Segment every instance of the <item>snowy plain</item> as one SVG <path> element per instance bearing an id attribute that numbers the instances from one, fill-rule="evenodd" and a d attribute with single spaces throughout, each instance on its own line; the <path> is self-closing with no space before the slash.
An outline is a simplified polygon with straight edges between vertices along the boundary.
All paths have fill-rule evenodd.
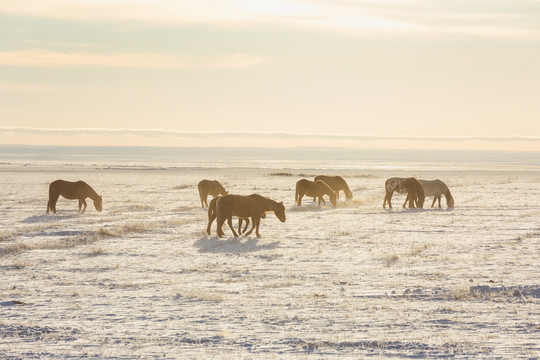
<path id="1" fill-rule="evenodd" d="M 20 359 L 247 358 L 324 359 L 453 358 L 539 359 L 540 353 L 540 169 L 383 167 L 319 168 L 312 166 L 280 167 L 112 166 L 100 164 L 32 164 L 4 163 L 0 165 L 0 349 L 1 359 Z M 285 203 L 288 220 L 283 224 L 271 213 L 261 222 L 260 237 L 234 238 L 225 224 L 225 238 L 216 238 L 214 222 L 211 236 L 206 235 L 207 215 L 200 203 L 196 185 L 202 178 L 219 180 L 233 194 L 257 193 Z M 430 198 L 422 209 L 402 209 L 403 195 L 394 194 L 392 210 L 382 209 L 385 179 L 396 175 L 445 180 L 456 201 L 455 209 L 432 208 Z M 355 198 L 351 201 L 339 200 L 337 208 L 318 206 L 306 197 L 301 208 L 294 204 L 294 182 L 322 174 L 340 174 L 348 181 Z M 103 212 L 96 212 L 90 199 L 86 213 L 78 216 L 76 201 L 58 200 L 58 216 L 45 214 L 49 183 L 57 179 L 87 181 L 103 198 Z"/>

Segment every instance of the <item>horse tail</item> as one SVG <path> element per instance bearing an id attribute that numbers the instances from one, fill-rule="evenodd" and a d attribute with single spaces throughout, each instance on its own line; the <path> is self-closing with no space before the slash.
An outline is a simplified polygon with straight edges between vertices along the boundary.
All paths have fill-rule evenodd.
<path id="1" fill-rule="evenodd" d="M 215 197 L 217 198 L 212 199 L 209 205 L 208 210 L 208 217 L 207 234 L 210 235 L 210 229 L 213 222 L 216 218 L 217 216 L 216 212 L 216 207 L 217 199 L 221 198 L 219 197 Z"/>
<path id="2" fill-rule="evenodd" d="M 210 205 L 209 205 L 207 214 L 209 219 L 212 218 L 215 213 L 216 212 L 214 207 L 212 201 L 211 201 Z M 213 198 L 212 200 L 214 200 Z"/>
<path id="3" fill-rule="evenodd" d="M 54 209 L 51 208 L 51 203 L 50 205 L 52 198 L 53 200 L 53 191 L 52 187 L 53 183 L 52 182 L 49 186 L 49 196 L 47 204 L 47 208 L 46 213 L 49 214 L 49 211 L 53 211 L 54 214 Z"/>

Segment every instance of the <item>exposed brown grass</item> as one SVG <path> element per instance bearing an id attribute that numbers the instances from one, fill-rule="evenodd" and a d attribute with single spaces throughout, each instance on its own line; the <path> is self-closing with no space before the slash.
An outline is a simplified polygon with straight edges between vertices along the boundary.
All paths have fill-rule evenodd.
<path id="1" fill-rule="evenodd" d="M 389 255 L 384 258 L 385 266 L 388 267 L 392 266 L 393 265 L 399 260 L 399 256 L 395 254 L 391 254 L 393 255 Z"/>
<path id="2" fill-rule="evenodd" d="M 29 243 L 22 241 L 8 244 L 0 249 L 0 256 L 4 256 L 23 252 L 31 250 L 61 250 L 83 245 L 88 245 L 109 237 L 116 237 L 134 233 L 143 233 L 151 230 L 157 227 L 176 226 L 185 224 L 193 221 L 193 218 L 180 218 L 169 221 L 141 222 L 126 223 L 122 225 L 113 227 L 102 227 L 95 231 L 91 231 L 50 241 L 38 243 Z"/>
<path id="3" fill-rule="evenodd" d="M 180 184 L 182 185 L 177 185 L 172 188 L 175 190 L 181 190 L 195 187 L 193 185 L 185 184 Z"/>

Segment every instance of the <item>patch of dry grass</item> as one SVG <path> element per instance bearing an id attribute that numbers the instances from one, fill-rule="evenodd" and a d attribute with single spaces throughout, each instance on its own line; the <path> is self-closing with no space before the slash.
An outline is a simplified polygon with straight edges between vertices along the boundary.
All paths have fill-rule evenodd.
<path id="1" fill-rule="evenodd" d="M 392 255 L 388 255 L 384 258 L 384 262 L 386 267 L 389 267 L 393 265 L 399 260 L 399 256 L 396 254 L 390 254 Z"/>
<path id="2" fill-rule="evenodd" d="M 191 188 L 195 187 L 194 186 L 189 184 L 179 184 L 181 185 L 177 185 L 172 188 L 175 190 L 181 190 Z"/>
<path id="3" fill-rule="evenodd" d="M 287 172 L 272 172 L 274 173 L 269 173 L 268 176 L 283 177 L 292 177 L 294 174 Z"/>
<path id="4" fill-rule="evenodd" d="M 420 246 L 416 248 L 413 248 L 409 254 L 411 257 L 420 255 L 423 252 L 428 248 L 428 245 L 426 244 L 422 245 L 424 246 Z"/>
<path id="5" fill-rule="evenodd" d="M 105 251 L 102 247 L 95 245 L 90 248 L 88 253 L 86 254 L 89 256 L 97 256 L 102 254 L 106 252 Z"/>
<path id="6" fill-rule="evenodd" d="M 471 289 L 467 287 L 460 287 L 452 289 L 448 292 L 448 295 L 451 299 L 456 300 L 465 300 L 478 299 L 483 297 L 481 293 L 478 291 L 471 291 Z"/>

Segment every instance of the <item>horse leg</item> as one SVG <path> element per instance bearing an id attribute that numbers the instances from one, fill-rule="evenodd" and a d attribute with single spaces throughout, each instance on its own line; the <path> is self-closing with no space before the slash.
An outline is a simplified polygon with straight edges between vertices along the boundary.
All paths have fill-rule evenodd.
<path id="1" fill-rule="evenodd" d="M 238 219 L 238 233 L 240 234 L 244 233 L 242 231 L 242 226 L 243 220 L 240 216 Z"/>
<path id="2" fill-rule="evenodd" d="M 432 203 L 431 208 L 433 208 L 435 203 L 437 199 L 437 195 L 434 195 Z"/>
<path id="3" fill-rule="evenodd" d="M 236 232 L 233 225 L 232 224 L 232 216 L 230 216 L 227 220 L 227 222 L 229 226 L 233 233 L 234 237 L 239 237 L 239 236 Z"/>
<path id="4" fill-rule="evenodd" d="M 239 220 L 239 233 L 243 234 L 244 233 L 245 233 L 250 223 L 250 222 L 249 218 L 246 218 L 242 220 L 245 220 L 246 224 L 243 230 L 240 230 L 241 226 L 241 223 L 242 219 Z"/>
<path id="5" fill-rule="evenodd" d="M 261 217 L 254 217 L 253 220 L 253 222 L 256 228 L 256 234 L 257 238 L 259 238 L 261 237 L 259 232 L 260 218 Z"/>
<path id="6" fill-rule="evenodd" d="M 238 234 L 240 235 L 244 233 L 249 225 L 250 221 L 249 222 L 249 218 L 243 218 L 239 217 L 238 220 Z M 242 229 L 242 226 L 244 219 L 246 222 L 244 229 Z"/>
<path id="7" fill-rule="evenodd" d="M 403 204 L 403 208 L 405 208 L 407 203 L 408 201 L 409 203 L 409 208 L 415 208 L 415 196 L 414 196 L 409 193 L 407 193 L 407 196 L 404 203 Z"/>
<path id="8" fill-rule="evenodd" d="M 413 208 L 414 209 L 418 208 L 418 194 L 413 194 L 415 195 L 411 196 L 411 200 L 409 202 L 409 208 Z"/>
<path id="9" fill-rule="evenodd" d="M 255 228 L 256 224 L 254 217 L 252 217 L 251 220 L 252 225 L 250 230 L 246 233 L 244 233 L 244 236 L 248 236 L 252 233 Z"/>
<path id="10" fill-rule="evenodd" d="M 85 199 L 79 199 L 79 212 L 80 214 L 84 214 L 85 210 L 86 210 L 87 204 Z M 82 213 L 81 210 L 81 204 L 83 206 Z"/>
<path id="11" fill-rule="evenodd" d="M 441 207 L 441 195 L 438 195 L 438 205 L 440 209 Z"/>
<path id="12" fill-rule="evenodd" d="M 388 203 L 389 208 L 392 209 L 391 200 L 393 193 L 393 192 L 386 191 L 386 192 L 383 204 L 383 208 L 385 209 L 386 207 L 386 203 Z"/>
<path id="13" fill-rule="evenodd" d="M 200 194 L 201 207 L 204 208 L 205 206 L 204 201 L 205 203 L 205 199 L 204 199 L 202 194 Z"/>
<path id="14" fill-rule="evenodd" d="M 50 198 L 48 204 L 49 209 L 50 209 L 53 214 L 56 214 L 56 205 L 59 195 L 53 194 Z"/>
<path id="15" fill-rule="evenodd" d="M 224 233 L 223 232 L 222 227 L 225 221 L 225 218 L 221 216 L 218 215 L 217 218 L 217 226 L 216 235 L 219 237 L 223 237 Z"/>
<path id="16" fill-rule="evenodd" d="M 208 216 L 207 234 L 209 235 L 211 234 L 210 230 L 213 222 L 216 218 L 216 216 L 215 212 L 211 213 L 209 211 Z"/>
<path id="17" fill-rule="evenodd" d="M 252 219 L 252 226 L 250 230 L 246 233 L 244 234 L 246 237 L 250 235 L 253 231 L 255 228 L 257 237 L 260 237 L 258 230 L 260 222 L 260 217 L 256 216 L 253 216 Z"/>
<path id="18" fill-rule="evenodd" d="M 326 203 L 323 196 L 321 195 L 319 198 L 319 207 L 320 205 L 321 200 L 323 204 L 326 208 Z"/>

